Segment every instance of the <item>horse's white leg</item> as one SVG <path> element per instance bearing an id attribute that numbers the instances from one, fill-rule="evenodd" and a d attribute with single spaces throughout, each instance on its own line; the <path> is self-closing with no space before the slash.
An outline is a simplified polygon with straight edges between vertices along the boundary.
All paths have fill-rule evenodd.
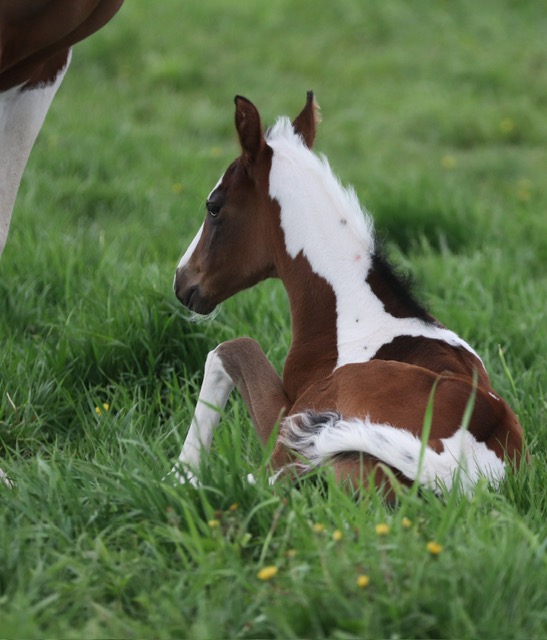
<path id="1" fill-rule="evenodd" d="M 19 86 L 0 93 L 0 257 L 3 251 L 8 233 L 13 209 L 20 182 L 31 150 L 42 125 L 51 103 L 63 79 L 70 61 L 70 54 L 66 65 L 58 74 L 54 82 L 48 85 L 41 85 L 28 89 L 23 89 Z"/>
<path id="2" fill-rule="evenodd" d="M 204 378 L 193 419 L 179 458 L 171 472 L 181 483 L 187 479 L 193 482 L 195 477 L 189 472 L 186 477 L 181 471 L 186 467 L 194 470 L 199 464 L 202 452 L 209 452 L 214 430 L 220 419 L 220 412 L 224 407 L 229 396 L 235 385 L 241 393 L 250 413 L 259 437 L 264 445 L 283 412 L 287 409 L 289 402 L 283 389 L 281 380 L 261 350 L 257 342 L 248 338 L 239 338 L 221 344 L 208 355 L 205 367 Z"/>
<path id="3" fill-rule="evenodd" d="M 179 482 L 183 483 L 187 480 L 195 483 L 195 477 L 191 471 L 198 469 L 201 458 L 202 452 L 207 453 L 210 449 L 214 431 L 220 420 L 220 413 L 224 408 L 231 392 L 234 387 L 234 383 L 223 367 L 222 361 L 217 352 L 218 347 L 209 353 L 206 360 L 202 385 L 195 410 L 187 436 L 177 462 L 169 474 L 174 476 Z"/>

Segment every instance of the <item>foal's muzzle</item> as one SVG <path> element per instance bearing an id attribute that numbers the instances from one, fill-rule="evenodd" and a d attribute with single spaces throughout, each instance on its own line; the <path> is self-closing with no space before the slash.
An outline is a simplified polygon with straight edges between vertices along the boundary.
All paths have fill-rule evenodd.
<path id="1" fill-rule="evenodd" d="M 210 313 L 215 309 L 216 305 L 208 300 L 207 296 L 205 296 L 196 279 L 191 277 L 187 268 L 184 267 L 176 270 L 174 285 L 174 290 L 176 295 L 179 300 L 185 307 L 194 312 L 202 315 L 206 315 Z"/>

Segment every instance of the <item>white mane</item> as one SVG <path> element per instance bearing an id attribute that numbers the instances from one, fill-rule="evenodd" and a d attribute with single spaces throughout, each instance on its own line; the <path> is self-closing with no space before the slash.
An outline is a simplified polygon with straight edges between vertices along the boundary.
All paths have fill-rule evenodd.
<path id="1" fill-rule="evenodd" d="M 301 137 L 295 133 L 290 120 L 282 116 L 267 133 L 266 140 L 274 152 L 270 181 L 270 195 L 279 201 L 282 209 L 282 222 L 290 255 L 294 258 L 301 249 L 310 260 L 310 253 L 324 253 L 331 246 L 330 257 L 339 249 L 345 253 L 349 250 L 348 241 L 352 238 L 355 250 L 367 255 L 373 251 L 374 245 L 373 221 L 367 211 L 362 209 L 353 188 L 343 187 L 333 172 L 326 158 L 315 154 L 306 147 Z M 303 239 L 309 240 L 306 247 L 302 246 Z"/>

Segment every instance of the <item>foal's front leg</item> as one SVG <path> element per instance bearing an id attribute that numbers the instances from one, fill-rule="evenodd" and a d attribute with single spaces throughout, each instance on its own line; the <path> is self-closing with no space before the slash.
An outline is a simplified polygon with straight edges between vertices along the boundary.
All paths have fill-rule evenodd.
<path id="1" fill-rule="evenodd" d="M 194 415 L 178 461 L 171 472 L 179 482 L 195 482 L 195 477 L 192 472 L 199 466 L 202 452 L 209 452 L 214 431 L 220 420 L 220 413 L 224 408 L 231 392 L 235 386 L 241 393 L 250 413 L 257 433 L 262 443 L 266 443 L 274 427 L 289 405 L 289 401 L 286 395 L 280 378 L 256 341 L 248 338 L 239 338 L 221 344 L 208 354 L 205 366 L 203 381 Z"/>

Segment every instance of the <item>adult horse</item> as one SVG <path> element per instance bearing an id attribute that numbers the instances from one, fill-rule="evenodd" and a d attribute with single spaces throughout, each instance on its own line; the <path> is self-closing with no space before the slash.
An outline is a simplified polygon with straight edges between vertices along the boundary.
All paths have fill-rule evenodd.
<path id="1" fill-rule="evenodd" d="M 123 0 L 2 0 L 0 7 L 0 257 L 5 246 L 17 191 L 31 150 L 55 94 L 61 83 L 69 65 L 72 46 L 92 34 L 109 21 L 122 5 Z"/>
<path id="2" fill-rule="evenodd" d="M 14 205 L 19 186 L 31 149 L 40 130 L 50 105 L 66 73 L 71 57 L 71 47 L 96 31 L 109 21 L 122 5 L 123 0 L 3 0 L 0 4 L 0 258 L 3 252 L 7 238 Z M 5 473 L 0 468 L 0 482 L 11 484 Z"/>
<path id="3" fill-rule="evenodd" d="M 283 117 L 264 135 L 258 110 L 247 99 L 237 96 L 235 121 L 242 153 L 229 167 L 207 198 L 205 221 L 177 267 L 174 286 L 179 300 L 192 311 L 206 315 L 228 297 L 269 277 L 280 277 L 288 293 L 292 322 L 292 342 L 281 379 L 255 341 L 245 337 L 220 344 L 208 356 L 196 410 L 179 459 L 171 472 L 179 481 L 193 480 L 203 452 L 209 449 L 220 412 L 234 386 L 241 392 L 261 441 L 265 444 L 281 419 L 271 463 L 278 472 L 293 468 L 299 474 L 324 463 L 331 464 L 338 479 L 358 487 L 372 480 L 386 491 L 393 473 L 404 483 L 416 481 L 436 491 L 457 486 L 470 493 L 481 475 L 497 486 L 504 476 L 506 461 L 518 464 L 523 446 L 521 425 L 505 401 L 494 392 L 481 359 L 465 341 L 434 319 L 413 297 L 379 250 L 369 214 L 362 210 L 353 191 L 343 188 L 326 162 L 311 151 L 316 131 L 317 111 L 311 91 L 304 108 L 293 123 Z"/>

